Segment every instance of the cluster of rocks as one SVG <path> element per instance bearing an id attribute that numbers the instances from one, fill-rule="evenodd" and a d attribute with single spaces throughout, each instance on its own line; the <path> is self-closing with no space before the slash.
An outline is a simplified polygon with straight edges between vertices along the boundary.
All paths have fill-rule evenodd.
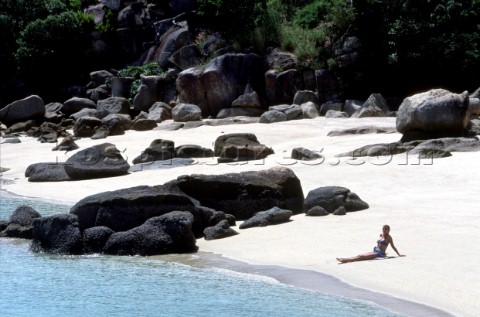
<path id="1" fill-rule="evenodd" d="M 421 158 L 439 158 L 451 156 L 451 152 L 480 151 L 480 141 L 477 136 L 480 132 L 479 120 L 474 117 L 479 114 L 478 103 L 478 97 L 474 94 L 469 96 L 467 92 L 456 94 L 440 88 L 408 97 L 402 103 L 399 108 L 396 119 L 396 131 L 403 134 L 401 140 L 391 143 L 366 145 L 351 151 L 337 155 L 339 157 L 388 156 L 404 153 L 417 155 Z M 389 133 L 393 131 L 387 129 L 368 127 L 361 127 L 342 131 L 333 131 L 328 135 L 333 136 L 360 133 Z"/>
<path id="2" fill-rule="evenodd" d="M 313 210 L 317 208 L 336 215 L 368 208 L 367 204 L 346 188 L 336 187 L 319 188 L 311 191 L 305 200 L 300 181 L 290 169 L 283 167 L 276 167 L 267 170 L 217 175 L 196 174 L 183 176 L 159 186 L 140 186 L 97 194 L 86 197 L 78 202 L 71 208 L 70 213 L 42 217 L 29 206 L 19 206 L 12 215 L 9 221 L 0 222 L 0 236 L 32 239 L 31 249 L 36 252 L 67 254 L 102 253 L 120 255 L 149 255 L 171 253 L 196 252 L 196 238 L 203 237 L 207 240 L 224 238 L 239 234 L 231 227 L 236 225 L 236 220 L 244 220 L 239 229 L 272 225 L 288 222 L 292 215 L 305 213 L 310 216 L 319 216 Z M 342 208 L 346 211 L 343 213 L 337 211 Z"/>

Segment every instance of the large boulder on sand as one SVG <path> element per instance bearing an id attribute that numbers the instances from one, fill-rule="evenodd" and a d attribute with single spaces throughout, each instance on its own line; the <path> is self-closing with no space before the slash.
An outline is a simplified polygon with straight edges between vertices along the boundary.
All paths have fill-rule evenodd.
<path id="1" fill-rule="evenodd" d="M 288 222 L 293 214 L 292 211 L 285 209 L 281 209 L 277 207 L 274 207 L 265 211 L 261 211 L 254 214 L 254 216 L 244 221 L 238 228 L 243 229 L 254 227 L 262 227 Z"/>
<path id="2" fill-rule="evenodd" d="M 44 102 L 38 95 L 33 95 L 26 98 L 19 100 L 13 102 L 0 110 L 0 122 L 2 122 L 8 126 L 19 122 L 26 121 L 30 120 L 43 119 L 45 112 L 45 107 Z"/>
<path id="3" fill-rule="evenodd" d="M 443 89 L 436 89 L 417 94 L 406 98 L 401 104 L 397 113 L 396 125 L 398 132 L 403 134 L 402 141 L 418 139 L 427 139 L 445 137 L 456 137 L 464 135 L 465 129 L 470 121 L 469 98 L 468 93 L 464 92 L 460 94 L 453 93 Z"/>
<path id="4" fill-rule="evenodd" d="M 67 181 L 71 180 L 67 173 L 65 171 L 65 163 L 59 162 L 48 162 L 46 163 L 35 163 L 28 166 L 25 172 L 25 176 L 29 182 L 54 182 Z"/>
<path id="5" fill-rule="evenodd" d="M 153 162 L 171 159 L 175 157 L 175 146 L 173 141 L 169 140 L 159 139 L 155 139 L 157 140 L 152 141 L 150 145 L 142 153 L 142 154 L 135 158 L 133 161 L 134 164 L 138 164 L 142 163 Z"/>
<path id="6" fill-rule="evenodd" d="M 276 206 L 283 209 L 290 209 L 294 214 L 301 213 L 303 209 L 303 193 L 300 181 L 290 169 L 283 167 L 276 167 L 267 170 L 259 171 L 251 171 L 239 173 L 232 173 L 220 175 L 207 175 L 197 174 L 186 176 L 181 176 L 169 183 L 174 184 L 183 192 L 197 200 L 203 206 L 217 210 L 221 210 L 226 213 L 234 215 L 239 220 L 247 219 L 253 216 L 256 212 L 266 210 Z"/>
<path id="7" fill-rule="evenodd" d="M 193 215 L 187 212 L 178 211 L 174 211 L 167 214 L 149 219 L 145 223 L 140 226 L 124 232 L 117 232 L 111 235 L 105 244 L 104 252 L 108 254 L 125 255 L 155 255 L 171 253 L 184 253 L 197 251 L 196 241 L 192 231 Z"/>
<path id="8" fill-rule="evenodd" d="M 214 154 L 219 157 L 218 160 L 219 163 L 235 162 L 242 161 L 257 160 L 262 159 L 269 155 L 275 153 L 272 149 L 260 143 L 254 134 L 246 133 L 235 133 L 231 134 L 226 134 L 217 138 L 214 144 Z"/>
<path id="9" fill-rule="evenodd" d="M 126 160 L 122 156 L 117 148 L 112 143 L 106 143 L 94 146 L 78 152 L 68 159 L 65 164 L 65 171 L 72 180 L 91 179 L 118 176 L 128 174 L 130 166 Z"/>
<path id="10" fill-rule="evenodd" d="M 334 213 L 338 208 L 343 207 L 349 212 L 361 210 L 369 208 L 368 204 L 362 200 L 357 195 L 346 188 L 337 186 L 328 186 L 324 187 L 320 187 L 310 191 L 305 199 L 304 205 L 304 209 L 306 213 L 313 208 L 318 206 L 323 208 L 329 213 Z"/>

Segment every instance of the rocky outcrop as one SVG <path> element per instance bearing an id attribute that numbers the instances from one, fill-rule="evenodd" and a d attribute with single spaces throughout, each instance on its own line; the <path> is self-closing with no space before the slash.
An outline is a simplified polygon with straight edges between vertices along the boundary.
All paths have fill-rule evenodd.
<path id="1" fill-rule="evenodd" d="M 203 232 L 205 240 L 209 240 L 220 239 L 236 235 L 238 234 L 238 232 L 231 228 L 228 221 L 226 220 L 221 220 L 219 223 L 214 226 L 209 227 L 205 228 L 204 232 Z"/>
<path id="2" fill-rule="evenodd" d="M 280 111 L 276 110 L 269 110 L 262 114 L 260 118 L 259 123 L 262 123 L 267 124 L 280 122 L 287 121 L 288 119 L 287 115 Z"/>
<path id="3" fill-rule="evenodd" d="M 173 108 L 172 113 L 172 117 L 175 122 L 181 122 L 198 121 L 202 119 L 202 109 L 196 105 L 192 104 L 184 103 L 180 103 Z"/>
<path id="4" fill-rule="evenodd" d="M 251 86 L 253 91 L 255 91 L 261 95 L 264 90 L 263 74 L 263 70 L 261 58 L 255 54 L 226 54 L 213 59 L 203 67 L 199 67 L 191 68 L 181 72 L 178 77 L 176 82 L 179 95 L 179 99 L 181 103 L 189 103 L 197 105 L 201 108 L 204 117 L 212 116 L 216 116 L 221 109 L 230 107 L 233 101 L 245 92 L 247 85 Z"/>
<path id="5" fill-rule="evenodd" d="M 338 157 L 354 157 L 352 158 L 371 156 L 389 156 L 404 153 L 411 150 L 417 146 L 421 142 L 417 141 L 412 141 L 410 142 L 399 142 L 387 143 L 368 145 L 361 147 L 352 151 L 336 155 Z"/>
<path id="6" fill-rule="evenodd" d="M 89 228 L 99 226 L 105 226 L 110 228 L 115 231 L 126 231 L 141 225 L 150 218 L 160 216 L 175 210 L 188 211 L 195 214 L 197 219 L 194 228 L 195 233 L 201 235 L 204 229 L 203 222 L 193 201 L 186 194 L 172 186 L 156 186 L 152 187 L 148 186 L 138 186 L 131 188 L 97 194 L 86 197 L 78 202 L 71 208 L 70 213 L 78 216 L 80 227 L 82 231 Z"/>
<path id="7" fill-rule="evenodd" d="M 62 111 L 67 117 L 73 114 L 78 112 L 83 109 L 88 108 L 93 109 L 97 108 L 95 102 L 89 99 L 76 97 L 73 97 L 63 103 Z"/>
<path id="8" fill-rule="evenodd" d="M 326 135 L 329 136 L 342 136 L 346 135 L 367 134 L 386 134 L 395 133 L 397 132 L 396 128 L 390 127 L 365 126 L 360 126 L 362 127 L 348 128 L 349 129 L 335 130 L 331 131 Z"/>
<path id="9" fill-rule="evenodd" d="M 273 207 L 277 207 L 290 210 L 295 214 L 302 212 L 303 208 L 303 193 L 299 179 L 296 176 L 290 169 L 283 167 L 276 167 L 271 169 L 255 172 L 251 171 L 239 173 L 232 173 L 220 175 L 205 175 L 197 174 L 186 176 L 182 176 L 171 182 L 177 186 L 183 192 L 199 201 L 201 205 L 233 215 L 240 220 L 247 219 L 253 216 L 256 212 L 267 210 Z"/>
<path id="10" fill-rule="evenodd" d="M 19 100 L 13 102 L 0 110 L 0 121 L 8 126 L 12 125 L 12 124 L 29 120 L 43 120 L 45 113 L 45 108 L 44 101 L 38 95 L 33 95 L 26 98 Z"/>
<path id="11" fill-rule="evenodd" d="M 217 162 L 222 163 L 256 160 L 262 159 L 269 155 L 274 153 L 272 149 L 260 143 L 254 134 L 244 133 L 235 133 L 233 134 L 229 134 L 223 135 L 217 138 L 214 144 L 214 154 L 219 157 Z"/>
<path id="12" fill-rule="evenodd" d="M 295 69 L 292 69 L 281 72 L 274 70 L 270 70 L 265 73 L 266 93 L 266 98 L 268 105 L 292 104 L 295 95 L 297 91 L 303 89 L 303 81 L 301 73 Z"/>
<path id="13" fill-rule="evenodd" d="M 450 156 L 447 154 L 442 154 L 442 152 L 473 152 L 480 151 L 480 140 L 477 138 L 438 138 L 440 139 L 427 140 L 419 144 L 413 149 L 408 153 L 413 154 L 417 154 L 427 156 L 429 151 L 435 155 L 442 157 Z"/>
<path id="14" fill-rule="evenodd" d="M 253 227 L 262 227 L 288 222 L 293 214 L 293 212 L 289 210 L 285 209 L 281 209 L 277 207 L 274 207 L 265 211 L 261 211 L 256 213 L 250 218 L 244 221 L 239 227 L 241 229 L 245 229 Z"/>
<path id="15" fill-rule="evenodd" d="M 351 115 L 355 118 L 374 117 L 384 117 L 389 116 L 390 110 L 386 101 L 384 97 L 379 94 L 375 93 L 370 95 L 370 96 L 356 112 Z"/>
<path id="16" fill-rule="evenodd" d="M 294 148 L 292 151 L 291 155 L 292 159 L 301 160 L 307 161 L 320 159 L 324 157 L 317 151 L 314 151 L 300 147 L 298 148 Z"/>
<path id="17" fill-rule="evenodd" d="M 35 163 L 28 166 L 25 172 L 25 176 L 29 182 L 54 182 L 67 181 L 71 180 L 71 179 L 65 170 L 65 164 L 60 162 L 51 162 L 49 163 Z"/>
<path id="18" fill-rule="evenodd" d="M 403 134 L 402 141 L 421 139 L 428 139 L 444 137 L 454 137 L 463 136 L 470 120 L 469 100 L 468 93 L 457 94 L 441 89 L 435 89 L 408 97 L 401 104 L 397 113 L 396 125 L 398 132 Z"/>
<path id="19" fill-rule="evenodd" d="M 310 191 L 305 199 L 304 206 L 305 213 L 308 213 L 313 208 L 318 206 L 323 208 L 329 213 L 335 213 L 339 207 L 344 207 L 347 212 L 357 211 L 369 208 L 368 204 L 362 200 L 357 195 L 346 188 L 337 186 L 328 186 L 326 187 L 320 187 Z"/>
<path id="20" fill-rule="evenodd" d="M 9 222 L 3 230 L 0 230 L 0 237 L 20 238 L 25 239 L 32 239 L 32 235 L 33 225 L 34 219 L 41 217 L 39 213 L 31 207 L 26 205 L 19 205 L 10 217 Z"/>
<path id="21" fill-rule="evenodd" d="M 122 156 L 117 148 L 112 143 L 105 143 L 85 149 L 74 154 L 74 155 L 67 159 L 65 166 L 65 171 L 72 180 L 91 179 L 118 176 L 128 174 L 129 165 Z"/>
<path id="22" fill-rule="evenodd" d="M 94 227 L 87 229 L 83 232 L 83 252 L 88 254 L 89 253 L 102 253 L 104 248 L 107 241 L 114 232 L 114 231 L 107 227 L 103 226 L 97 226 L 99 227 Z"/>
<path id="23" fill-rule="evenodd" d="M 210 149 L 206 148 L 196 145 L 192 145 L 186 144 L 187 145 L 182 145 L 175 148 L 175 156 L 181 158 L 210 158 L 214 156 L 214 152 Z"/>
<path id="24" fill-rule="evenodd" d="M 54 151 L 66 151 L 66 152 L 75 150 L 79 148 L 79 147 L 75 142 L 72 136 L 67 136 L 57 145 L 51 150 Z"/>
<path id="25" fill-rule="evenodd" d="M 152 141 L 150 145 L 144 150 L 140 156 L 136 157 L 133 161 L 134 164 L 138 164 L 143 163 L 167 160 L 171 159 L 175 157 L 175 149 L 174 142 L 169 140 L 159 139 L 155 139 L 157 140 Z"/>
<path id="26" fill-rule="evenodd" d="M 130 106 L 129 102 L 126 98 L 118 97 L 111 97 L 106 99 L 98 101 L 96 106 L 97 108 L 97 117 L 101 119 L 111 114 L 129 114 Z"/>
<path id="27" fill-rule="evenodd" d="M 155 255 L 173 253 L 185 253 L 197 251 L 196 241 L 192 231 L 193 215 L 187 212 L 178 211 L 174 211 L 167 214 L 149 219 L 142 225 L 124 232 L 117 232 L 112 234 L 107 241 L 104 250 L 106 254 L 127 255 Z"/>
<path id="28" fill-rule="evenodd" d="M 96 128 L 100 126 L 102 123 L 102 121 L 96 117 L 84 116 L 75 121 L 75 126 L 74 124 L 73 132 L 76 137 L 91 137 L 95 134 Z"/>
<path id="29" fill-rule="evenodd" d="M 78 224 L 78 219 L 75 215 L 69 214 L 61 214 L 47 217 L 36 218 L 33 223 L 33 240 L 31 246 L 31 250 L 34 252 L 41 252 L 59 254 L 83 254 L 83 242 L 81 233 Z"/>

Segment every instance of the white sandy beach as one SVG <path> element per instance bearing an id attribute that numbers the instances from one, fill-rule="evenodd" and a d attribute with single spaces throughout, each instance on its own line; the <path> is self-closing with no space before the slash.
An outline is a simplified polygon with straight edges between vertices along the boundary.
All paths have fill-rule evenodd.
<path id="1" fill-rule="evenodd" d="M 22 144 L 0 144 L 0 166 L 10 168 L 2 177 L 6 180 L 15 180 L 10 184 L 2 185 L 2 189 L 21 195 L 75 203 L 87 195 L 139 185 L 153 185 L 162 184 L 180 175 L 197 173 L 214 174 L 266 169 L 281 164 L 292 169 L 301 181 L 305 196 L 314 188 L 333 185 L 347 187 L 370 205 L 369 209 L 341 216 L 309 217 L 296 214 L 288 224 L 242 230 L 235 228 L 241 234 L 226 239 L 210 241 L 197 240 L 200 250 L 220 254 L 226 257 L 254 264 L 265 264 L 318 271 L 335 276 L 353 285 L 436 307 L 461 316 L 476 316 L 480 310 L 480 265 L 480 246 L 475 243 L 480 240 L 480 218 L 477 213 L 479 200 L 477 191 L 480 186 L 479 172 L 480 152 L 455 153 L 449 158 L 419 161 L 415 156 L 400 155 L 380 158 L 338 159 L 333 156 L 368 144 L 393 142 L 400 140 L 401 134 L 375 134 L 327 137 L 328 131 L 358 126 L 373 125 L 384 127 L 395 127 L 395 118 L 343 119 L 321 119 L 302 120 L 271 124 L 250 124 L 219 126 L 203 126 L 198 128 L 174 131 L 128 132 L 124 135 L 100 140 L 82 139 L 75 142 L 82 148 L 106 142 L 113 143 L 124 153 L 130 164 L 154 139 L 170 139 L 177 145 L 194 144 L 212 148 L 214 140 L 223 133 L 247 132 L 256 134 L 260 142 L 273 148 L 275 153 L 264 160 L 232 164 L 216 164 L 214 159 L 197 160 L 195 164 L 134 172 L 126 176 L 94 180 L 53 183 L 29 183 L 24 176 L 25 169 L 32 163 L 45 162 L 64 162 L 72 153 L 52 152 L 54 144 L 40 143 L 33 138 L 21 137 Z M 338 264 L 335 258 L 352 256 L 372 250 L 384 224 L 389 224 L 396 248 L 408 257 L 398 258 L 390 246 L 387 253 L 395 258 L 343 264 Z M 325 161 L 299 162 L 288 158 L 295 147 L 302 147 L 323 152 Z"/>

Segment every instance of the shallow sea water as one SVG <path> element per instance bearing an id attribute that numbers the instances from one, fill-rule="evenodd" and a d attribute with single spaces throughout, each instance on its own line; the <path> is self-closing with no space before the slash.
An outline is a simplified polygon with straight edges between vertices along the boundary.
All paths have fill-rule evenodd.
<path id="1" fill-rule="evenodd" d="M 75 256 L 63 256 L 31 253 L 28 240 L 0 238 L 0 311 L 2 316 L 70 316 L 212 316 L 372 316 L 400 316 L 373 303 L 320 293 L 283 284 L 272 278 L 254 274 L 240 273 L 220 268 L 200 268 L 172 261 L 170 256 L 140 257 L 123 257 L 99 255 Z M 6 220 L 19 204 L 28 204 L 44 216 L 68 212 L 71 206 L 45 201 L 14 196 L 0 190 L 0 219 Z M 182 257 L 199 257 L 194 254 Z"/>

